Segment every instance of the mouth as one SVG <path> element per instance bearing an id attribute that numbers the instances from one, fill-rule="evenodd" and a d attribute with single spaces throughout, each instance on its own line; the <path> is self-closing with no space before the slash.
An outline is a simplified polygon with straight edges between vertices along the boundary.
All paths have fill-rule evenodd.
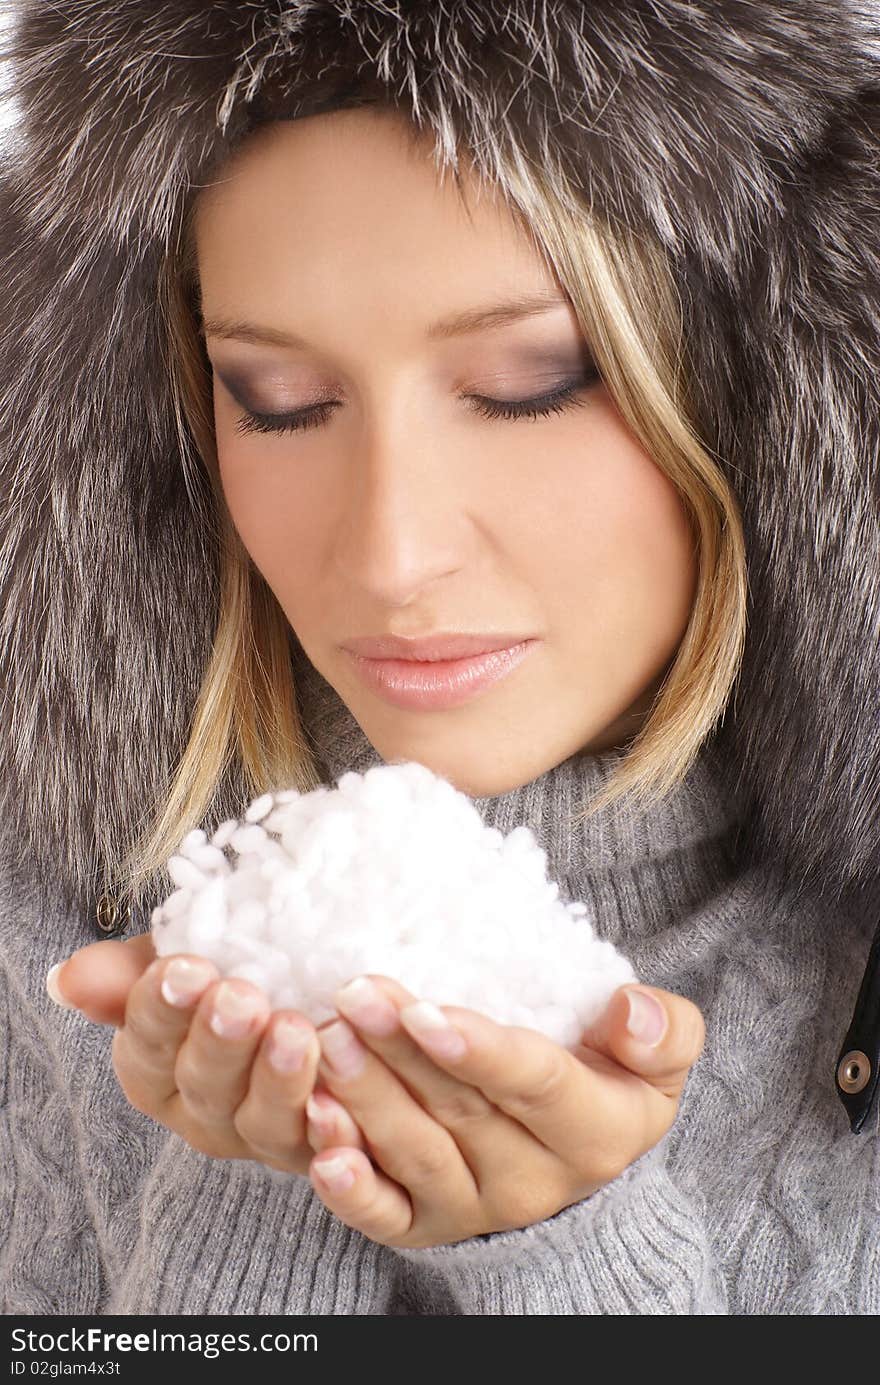
<path id="1" fill-rule="evenodd" d="M 516 643 L 454 657 L 439 657 L 436 643 L 432 651 L 433 657 L 369 657 L 347 646 L 345 650 L 362 682 L 385 701 L 399 708 L 421 710 L 444 710 L 464 704 L 510 675 L 526 658 L 539 641 L 533 638 L 520 639 Z"/>
<path id="2" fill-rule="evenodd" d="M 456 660 L 512 648 L 531 638 L 521 633 L 503 632 L 475 634 L 456 632 L 452 633 L 438 633 L 422 637 L 407 637 L 391 635 L 353 638 L 341 646 L 348 652 L 372 659 L 384 659 L 424 662 L 439 662 Z"/>

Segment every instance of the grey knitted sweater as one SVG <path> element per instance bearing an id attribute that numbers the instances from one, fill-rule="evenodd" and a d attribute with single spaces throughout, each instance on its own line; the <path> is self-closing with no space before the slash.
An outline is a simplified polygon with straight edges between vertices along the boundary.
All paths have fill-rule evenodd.
<path id="1" fill-rule="evenodd" d="M 714 749 L 707 746 L 685 782 L 649 812 L 620 803 L 574 831 L 563 820 L 610 773 L 619 752 L 571 758 L 526 786 L 476 804 L 486 821 L 506 832 L 524 822 L 534 829 L 564 894 L 588 902 L 600 931 L 629 955 L 641 979 L 692 998 L 707 1019 L 706 1045 L 687 1082 L 676 1122 L 661 1142 L 599 1192 L 537 1225 L 437 1247 L 400 1251 L 374 1243 L 328 1213 L 303 1176 L 281 1174 L 252 1162 L 211 1160 L 127 1105 L 109 1061 L 112 1030 L 54 1006 L 43 989 L 47 967 L 95 937 L 87 920 L 64 915 L 19 873 L 8 873 L 0 898 L 3 1081 L 0 1216 L 2 1311 L 7 1314 L 321 1314 L 325 1315 L 662 1314 L 874 1314 L 880 1312 L 880 1146 L 874 1129 L 854 1137 L 833 1089 L 833 1067 L 864 964 L 869 939 L 857 921 L 790 906 L 785 885 L 771 870 L 740 872 L 735 852 L 737 808 L 720 790 Z M 301 691 L 305 723 L 330 776 L 381 761 L 332 689 L 316 676 Z"/>

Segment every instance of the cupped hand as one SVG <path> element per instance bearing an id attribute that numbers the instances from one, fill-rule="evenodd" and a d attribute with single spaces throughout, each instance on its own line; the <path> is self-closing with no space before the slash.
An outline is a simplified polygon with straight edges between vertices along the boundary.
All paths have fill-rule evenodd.
<path id="1" fill-rule="evenodd" d="M 307 1140 L 308 1107 L 324 1135 L 357 1149 L 365 1147 L 361 1132 L 342 1107 L 328 1096 L 311 1096 L 320 1051 L 314 1025 L 295 1009 L 271 1012 L 268 997 L 257 987 L 236 977 L 221 981 L 216 966 L 194 955 L 157 958 L 149 934 L 123 941 L 100 941 L 77 950 L 56 972 L 54 981 L 65 1002 L 81 1010 L 91 1021 L 116 1026 L 111 1049 L 114 1069 L 126 1099 L 139 1110 L 184 1138 L 194 1149 L 212 1157 L 256 1160 L 282 1171 L 307 1175 L 315 1149 Z M 211 1022 L 222 1024 L 225 1033 L 217 1033 Z"/>
<path id="2" fill-rule="evenodd" d="M 599 1022 L 570 1050 L 532 1029 L 499 1024 L 471 1009 L 420 1003 L 401 985 L 385 976 L 361 977 L 333 998 L 345 1017 L 319 1031 L 322 1050 L 317 1076 L 362 1130 L 371 1157 L 338 1141 L 325 1141 L 309 1172 L 317 1195 L 340 1220 L 377 1242 L 396 1247 L 421 1248 L 534 1224 L 593 1194 L 661 1140 L 674 1121 L 687 1075 L 702 1050 L 706 1033 L 700 1010 L 683 996 L 648 986 L 618 988 Z M 652 1046 L 627 1031 L 628 992 L 658 1005 L 665 1026 Z M 324 1168 L 337 1179 L 333 1184 L 321 1175 Z"/>

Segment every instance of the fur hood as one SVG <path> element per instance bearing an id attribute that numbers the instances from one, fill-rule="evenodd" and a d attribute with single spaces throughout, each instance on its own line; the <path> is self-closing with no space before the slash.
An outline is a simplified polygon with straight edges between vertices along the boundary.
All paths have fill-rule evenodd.
<path id="1" fill-rule="evenodd" d="M 203 181 L 258 119 L 313 113 L 343 98 L 356 71 L 450 148 L 461 135 L 481 172 L 497 177 L 496 154 L 510 142 L 573 173 L 606 218 L 650 231 L 667 249 L 701 374 L 694 387 L 705 440 L 720 457 L 743 510 L 751 590 L 744 666 L 717 734 L 732 791 L 748 801 L 748 850 L 782 865 L 790 880 L 838 893 L 880 885 L 880 80 L 869 11 L 839 0 L 305 0 L 121 0 L 17 0 L 18 21 L 8 42 L 19 121 L 0 182 L 0 584 L 0 679 L 7 716 L 0 763 L 2 851 L 61 885 L 72 905 L 93 911 L 122 849 L 162 791 L 182 747 L 211 644 L 218 596 L 217 562 L 183 473 L 156 301 L 156 270 L 190 184 Z M 239 814 L 246 795 L 232 768 L 216 803 L 217 817 Z"/>

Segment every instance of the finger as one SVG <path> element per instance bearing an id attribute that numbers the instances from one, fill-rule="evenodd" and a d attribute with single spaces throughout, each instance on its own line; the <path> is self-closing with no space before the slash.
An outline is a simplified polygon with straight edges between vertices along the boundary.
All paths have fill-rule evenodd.
<path id="1" fill-rule="evenodd" d="M 369 1150 L 385 1174 L 403 1186 L 419 1204 L 441 1203 L 444 1207 L 467 1206 L 478 1194 L 474 1177 L 450 1133 L 430 1116 L 383 1061 L 360 1042 L 349 1024 L 340 1018 L 318 1029 L 322 1053 L 318 1074 L 323 1085 L 342 1102 L 364 1134 Z"/>
<path id="2" fill-rule="evenodd" d="M 313 1159 L 309 1172 L 314 1191 L 327 1208 L 346 1225 L 360 1232 L 378 1244 L 395 1245 L 411 1244 L 407 1239 L 415 1223 L 413 1205 L 407 1192 L 374 1166 L 364 1152 L 340 1146 L 332 1146 Z"/>
<path id="3" fill-rule="evenodd" d="M 320 1153 L 335 1144 L 366 1150 L 366 1145 L 361 1131 L 344 1106 L 327 1092 L 318 1090 L 311 1092 L 306 1101 L 307 1139 L 313 1153 Z"/>
<path id="4" fill-rule="evenodd" d="M 572 1083 L 577 1082 L 577 1103 L 585 1108 L 590 1100 L 589 1087 L 596 1081 L 591 1073 L 580 1082 L 576 1058 L 542 1033 L 525 1027 L 502 1025 L 476 1011 L 422 1001 L 402 1007 L 399 1018 L 415 1041 L 432 1055 L 434 1062 L 452 1070 L 461 1083 L 471 1083 L 493 1105 L 551 1149 L 561 1148 L 568 1139 L 574 1114 L 572 1107 Z M 458 1038 L 465 1044 L 462 1053 L 452 1046 Z"/>
<path id="5" fill-rule="evenodd" d="M 687 998 L 662 989 L 641 985 L 621 987 L 613 995 L 602 1016 L 582 1037 L 586 1046 L 611 1058 L 675 1102 L 680 1098 L 687 1075 L 701 1053 L 705 1042 L 705 1024 L 700 1009 Z"/>
<path id="6" fill-rule="evenodd" d="M 614 1061 L 584 1049 L 587 1062 L 538 1031 L 524 1027 L 502 1025 L 473 1010 L 420 1002 L 401 1008 L 400 1019 L 419 1044 L 427 1048 L 436 1063 L 482 1091 L 486 1098 L 538 1143 L 592 1182 L 607 1181 L 662 1136 L 675 1114 L 667 1098 Z M 465 1040 L 466 1049 L 454 1058 L 443 1052 L 451 1031 Z M 485 1179 L 479 1164 L 474 1167 L 478 1182 Z"/>
<path id="7" fill-rule="evenodd" d="M 233 1123 L 240 1136 L 266 1162 L 306 1175 L 312 1154 L 322 1147 L 306 1140 L 306 1105 L 310 1100 L 320 1050 L 314 1027 L 299 1011 L 277 1011 L 271 1016 L 253 1063 L 247 1095 L 233 1113 Z M 342 1132 L 335 1142 L 363 1148 L 361 1133 L 339 1104 L 326 1096 L 325 1101 L 337 1109 L 337 1119 L 331 1113 L 329 1130 Z"/>
<path id="8" fill-rule="evenodd" d="M 393 1071 L 431 1116 L 453 1134 L 463 1150 L 476 1130 L 485 1137 L 484 1125 L 488 1120 L 499 1120 L 499 1113 L 479 1090 L 462 1079 L 445 1071 L 418 1045 L 400 1022 L 399 1010 L 416 1002 L 416 997 L 394 979 L 377 975 L 357 977 L 334 994 L 334 1002 L 365 1044 Z"/>
<path id="9" fill-rule="evenodd" d="M 242 978 L 226 977 L 208 988 L 201 998 L 178 1054 L 173 1075 L 180 1098 L 190 1115 L 207 1127 L 233 1134 L 233 1115 L 247 1095 L 254 1058 L 271 1011 L 269 999 L 263 990 Z"/>
<path id="10" fill-rule="evenodd" d="M 189 1029 L 195 1004 L 218 975 L 216 967 L 206 959 L 195 956 L 176 955 L 154 960 L 129 990 L 123 1023 L 114 1036 L 111 1052 L 114 1067 L 126 1096 L 137 1108 L 149 1114 L 155 1114 L 177 1090 L 175 1067 L 180 1047 Z"/>
<path id="11" fill-rule="evenodd" d="M 48 992 L 56 1002 L 79 1009 L 93 1022 L 119 1027 L 124 1023 L 126 1000 L 132 985 L 141 977 L 156 955 L 151 936 L 146 934 L 125 940 L 105 940 L 84 946 L 51 969 L 47 981 Z"/>
<path id="12" fill-rule="evenodd" d="M 504 1176 L 499 1173 L 497 1149 L 504 1149 L 504 1166 L 518 1170 L 558 1164 L 557 1153 L 521 1121 L 495 1104 L 458 1069 L 454 1075 L 438 1065 L 438 1059 L 424 1052 L 399 1021 L 403 1010 L 410 1016 L 416 1005 L 414 996 L 395 980 L 384 976 L 372 975 L 359 978 L 335 993 L 334 1002 L 343 1009 L 365 1043 L 392 1070 L 433 1119 L 450 1133 L 473 1182 L 467 1190 L 462 1178 L 455 1192 L 463 1205 L 467 1197 L 503 1196 Z M 583 1081 L 577 1061 L 542 1036 L 533 1035 L 535 1041 L 562 1059 L 570 1081 L 578 1082 L 577 1095 L 579 1100 Z M 391 1167 L 379 1156 L 381 1168 L 413 1192 L 412 1172 L 403 1161 Z M 567 1141 L 572 1140 L 573 1098 L 569 1087 L 558 1123 Z M 487 1017 L 481 1017 L 487 1029 L 494 1029 L 500 1064 L 507 1062 L 503 1035 L 508 1032 Z M 366 1128 L 370 1149 L 374 1149 L 372 1129 Z M 416 1198 L 416 1209 L 421 1224 L 422 1202 Z"/>

